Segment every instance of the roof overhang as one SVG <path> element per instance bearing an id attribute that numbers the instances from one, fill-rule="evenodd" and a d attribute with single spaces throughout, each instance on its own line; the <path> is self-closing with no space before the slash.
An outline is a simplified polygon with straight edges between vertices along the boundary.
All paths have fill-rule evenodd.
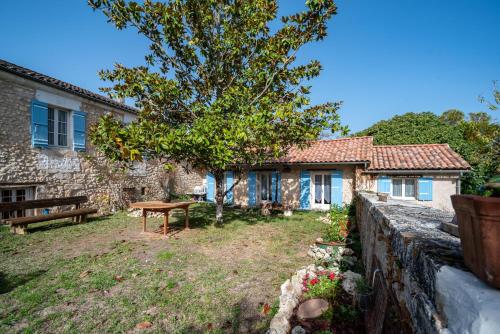
<path id="1" fill-rule="evenodd" d="M 440 169 L 432 170 L 434 169 L 418 170 L 412 170 L 401 169 L 397 170 L 369 170 L 363 171 L 363 173 L 368 174 L 397 174 L 404 173 L 411 174 L 432 173 L 440 174 L 453 173 L 461 173 L 468 172 L 471 170 L 465 169 Z"/>

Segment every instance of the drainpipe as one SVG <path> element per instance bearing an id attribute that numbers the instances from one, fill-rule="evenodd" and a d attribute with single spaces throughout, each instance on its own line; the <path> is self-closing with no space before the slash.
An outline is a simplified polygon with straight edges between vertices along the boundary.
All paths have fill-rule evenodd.
<path id="1" fill-rule="evenodd" d="M 461 195 L 461 178 L 463 174 L 463 172 L 460 172 L 459 179 L 458 177 L 457 184 L 457 188 L 456 193 L 459 195 Z"/>
<path id="2" fill-rule="evenodd" d="M 372 290 L 374 287 L 376 275 L 379 271 L 382 275 L 381 269 L 377 268 L 373 273 L 372 282 Z"/>

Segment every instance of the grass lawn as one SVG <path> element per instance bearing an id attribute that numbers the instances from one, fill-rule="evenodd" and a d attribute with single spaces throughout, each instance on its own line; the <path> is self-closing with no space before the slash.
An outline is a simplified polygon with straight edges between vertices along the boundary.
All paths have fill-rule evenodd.
<path id="1" fill-rule="evenodd" d="M 297 212 L 291 217 L 274 216 L 263 217 L 254 212 L 235 209 L 225 209 L 226 223 L 220 227 L 213 226 L 214 206 L 199 203 L 190 212 L 191 229 L 183 231 L 183 212 L 174 213 L 170 220 L 173 231 L 167 240 L 141 234 L 140 218 L 129 217 L 124 213 L 92 220 L 85 224 L 40 224 L 31 228 L 31 233 L 25 236 L 12 235 L 7 227 L 0 227 L 0 332 L 49 333 L 206 333 L 262 333 L 270 321 L 270 316 L 260 313 L 263 303 L 273 304 L 277 299 L 281 283 L 302 266 L 313 262 L 307 255 L 308 245 L 320 235 L 325 225 L 316 220 L 322 214 L 315 212 Z M 161 218 L 148 218 L 148 228 L 152 230 L 161 224 Z M 140 329 L 135 326 L 143 321 L 151 323 L 150 328 Z"/>

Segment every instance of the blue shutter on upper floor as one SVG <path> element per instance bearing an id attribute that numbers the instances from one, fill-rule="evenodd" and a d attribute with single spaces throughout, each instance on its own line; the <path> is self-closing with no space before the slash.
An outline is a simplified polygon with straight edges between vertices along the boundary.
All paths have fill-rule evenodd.
<path id="1" fill-rule="evenodd" d="M 31 125 L 32 145 L 35 147 L 48 147 L 48 104 L 38 101 L 34 100 L 33 99 L 31 109 Z"/>
<path id="2" fill-rule="evenodd" d="M 306 170 L 302 170 L 300 174 L 300 201 L 299 199 L 301 209 L 309 209 L 310 207 L 310 172 Z"/>
<path id="3" fill-rule="evenodd" d="M 257 205 L 256 204 L 256 172 L 254 171 L 249 171 L 248 174 L 248 206 L 252 207 Z"/>
<path id="4" fill-rule="evenodd" d="M 228 171 L 226 172 L 225 173 L 225 177 L 226 183 L 225 181 L 226 186 L 226 190 L 230 189 L 233 185 L 234 175 L 233 171 Z M 225 202 L 228 204 L 233 204 L 233 191 L 232 189 L 226 193 Z"/>
<path id="5" fill-rule="evenodd" d="M 377 183 L 377 192 L 382 193 L 390 193 L 391 180 L 389 177 L 385 176 L 378 176 Z"/>
<path id="6" fill-rule="evenodd" d="M 418 199 L 421 201 L 432 201 L 433 195 L 433 179 L 431 178 L 419 178 L 418 181 Z"/>
<path id="7" fill-rule="evenodd" d="M 331 203 L 340 206 L 344 205 L 343 204 L 343 172 L 338 170 L 333 170 L 331 173 L 331 182 L 332 196 Z"/>
<path id="8" fill-rule="evenodd" d="M 73 111 L 73 151 L 85 151 L 86 145 L 86 113 L 77 111 Z"/>
<path id="9" fill-rule="evenodd" d="M 206 176 L 207 192 L 207 197 L 206 197 L 208 202 L 214 202 L 215 198 L 215 181 L 214 176 L 213 174 L 208 172 Z"/>

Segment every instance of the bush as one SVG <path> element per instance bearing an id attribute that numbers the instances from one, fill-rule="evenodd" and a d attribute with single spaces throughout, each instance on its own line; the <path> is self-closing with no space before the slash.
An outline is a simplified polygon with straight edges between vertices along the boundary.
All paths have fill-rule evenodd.
<path id="1" fill-rule="evenodd" d="M 330 216 L 330 224 L 327 229 L 325 237 L 326 241 L 331 242 L 345 242 L 348 234 L 349 215 L 350 209 L 349 205 L 346 206 L 332 205 L 329 216 Z"/>
<path id="2" fill-rule="evenodd" d="M 325 298 L 333 300 L 336 295 L 337 289 L 340 285 L 340 278 L 333 272 L 327 271 L 323 271 L 318 273 L 316 277 L 310 278 L 307 275 L 303 281 L 303 287 L 305 294 L 305 298 Z"/>

